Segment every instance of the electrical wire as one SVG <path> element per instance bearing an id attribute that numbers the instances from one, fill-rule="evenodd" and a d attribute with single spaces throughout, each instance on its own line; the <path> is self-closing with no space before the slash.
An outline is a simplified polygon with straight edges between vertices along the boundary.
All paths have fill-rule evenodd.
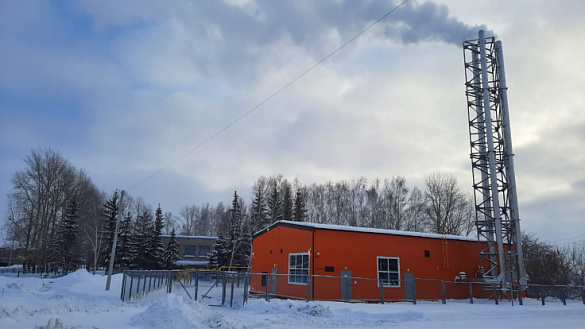
<path id="1" fill-rule="evenodd" d="M 165 166 L 142 179 L 136 183 L 125 189 L 128 190 L 132 189 L 148 180 L 166 170 L 219 135 L 221 134 L 246 117 L 296 82 L 317 67 L 365 33 L 378 23 L 407 3 L 410 0 L 405 0 L 386 13 L 350 39 L 345 42 L 340 46 L 309 68 L 300 74 L 288 83 L 283 86 L 259 103 L 235 119 L 212 135 L 196 145 L 185 153 Z"/>
<path id="2" fill-rule="evenodd" d="M 585 243 L 585 239 L 581 238 L 579 239 L 575 239 L 574 241 L 560 242 L 551 242 L 548 244 L 556 247 L 559 248 L 575 245 L 579 245 L 583 243 Z"/>

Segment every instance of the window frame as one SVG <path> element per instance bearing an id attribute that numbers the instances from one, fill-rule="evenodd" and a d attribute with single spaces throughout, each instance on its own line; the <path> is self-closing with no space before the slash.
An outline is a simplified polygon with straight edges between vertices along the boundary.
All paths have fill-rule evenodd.
<path id="1" fill-rule="evenodd" d="M 400 258 L 398 257 L 381 256 L 377 256 L 376 260 L 377 276 L 377 286 L 380 287 L 380 273 L 386 273 L 390 278 L 390 274 L 397 274 L 397 284 L 392 284 L 390 279 L 383 284 L 384 288 L 401 288 L 400 271 Z M 388 270 L 380 270 L 380 259 L 384 259 L 389 260 L 396 261 L 397 270 L 395 271 L 390 270 L 390 265 Z"/>
<path id="2" fill-rule="evenodd" d="M 184 248 L 184 257 L 187 258 L 195 258 L 196 256 L 197 246 L 195 245 L 185 245 Z M 189 250 L 192 249 L 192 253 L 189 253 L 188 255 L 187 251 Z"/>
<path id="3" fill-rule="evenodd" d="M 310 270 L 310 263 L 311 265 L 310 257 L 310 253 L 289 253 L 288 262 L 288 283 L 295 285 L 306 285 L 309 280 Z M 299 268 L 296 261 L 297 260 L 297 256 L 301 256 L 301 263 Z M 291 268 L 291 257 L 295 257 L 295 266 Z M 308 258 L 307 259 L 307 268 L 304 267 L 304 257 Z M 300 282 L 296 279 L 300 277 Z"/>
<path id="4" fill-rule="evenodd" d="M 200 245 L 198 248 L 197 252 L 198 258 L 210 258 L 211 254 L 211 246 L 204 245 Z M 208 253 L 202 254 L 202 248 L 206 248 Z"/>

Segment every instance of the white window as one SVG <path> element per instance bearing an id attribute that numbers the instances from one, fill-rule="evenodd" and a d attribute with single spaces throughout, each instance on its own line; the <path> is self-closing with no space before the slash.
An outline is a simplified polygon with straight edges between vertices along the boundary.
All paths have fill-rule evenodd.
<path id="1" fill-rule="evenodd" d="M 377 264 L 378 282 L 382 282 L 385 287 L 400 287 L 400 281 L 399 258 L 393 257 L 377 257 Z"/>
<path id="2" fill-rule="evenodd" d="M 289 262 L 288 279 L 288 283 L 295 284 L 299 284 L 306 285 L 308 280 L 309 270 L 309 253 L 297 253 L 295 254 L 289 254 Z"/>
<path id="3" fill-rule="evenodd" d="M 194 245 L 187 245 L 186 244 L 185 249 L 184 257 L 195 257 L 196 246 Z"/>
<path id="4" fill-rule="evenodd" d="M 202 258 L 209 258 L 211 254 L 211 247 L 209 246 L 199 246 L 199 257 Z"/>

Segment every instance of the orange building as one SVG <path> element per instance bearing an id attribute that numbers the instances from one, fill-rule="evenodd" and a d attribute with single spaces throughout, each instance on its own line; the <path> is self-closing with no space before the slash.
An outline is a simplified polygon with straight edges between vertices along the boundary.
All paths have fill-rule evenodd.
<path id="1" fill-rule="evenodd" d="M 432 300 L 441 299 L 445 290 L 446 298 L 468 298 L 472 294 L 476 297 L 481 297 L 481 286 L 469 284 L 478 273 L 480 259 L 477 239 L 468 237 L 320 224 L 301 222 L 279 221 L 255 234 L 253 238 L 252 273 L 263 275 L 251 275 L 251 293 L 264 293 L 268 285 L 272 294 L 282 297 L 303 299 L 309 297 L 316 300 L 346 300 L 379 301 L 381 296 L 386 301 L 409 300 L 416 289 L 416 298 Z"/>

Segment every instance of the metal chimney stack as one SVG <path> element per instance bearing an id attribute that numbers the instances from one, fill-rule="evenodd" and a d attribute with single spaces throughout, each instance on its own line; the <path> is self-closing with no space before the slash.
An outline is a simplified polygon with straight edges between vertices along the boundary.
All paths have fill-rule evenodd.
<path id="1" fill-rule="evenodd" d="M 470 140 L 473 183 L 476 212 L 476 225 L 479 239 L 488 241 L 487 247 L 480 249 L 480 262 L 489 264 L 484 273 L 485 280 L 497 286 L 503 291 L 522 290 L 527 282 L 524 264 L 514 168 L 506 83 L 503 55 L 501 42 L 492 37 L 485 38 L 484 31 L 479 31 L 479 39 L 468 40 L 463 43 Z"/>

